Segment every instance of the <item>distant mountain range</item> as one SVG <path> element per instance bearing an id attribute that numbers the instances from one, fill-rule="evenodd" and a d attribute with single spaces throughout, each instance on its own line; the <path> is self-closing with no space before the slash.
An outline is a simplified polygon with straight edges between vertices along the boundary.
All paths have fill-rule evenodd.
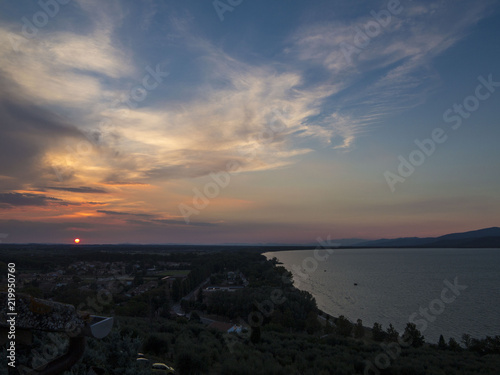
<path id="1" fill-rule="evenodd" d="M 375 248 L 408 247 L 435 248 L 500 248 L 500 227 L 493 227 L 460 233 L 449 234 L 438 237 L 407 237 L 392 239 L 387 239 L 369 240 L 356 238 L 321 240 L 324 242 L 308 243 L 296 243 L 292 244 L 288 243 L 259 243 L 255 244 L 241 243 L 225 243 L 224 246 L 247 246 L 272 247 L 276 248 L 281 247 L 285 250 L 308 248 L 315 248 L 319 246 L 325 247 L 325 242 L 329 244 L 333 247 L 350 248 Z"/>
<path id="2" fill-rule="evenodd" d="M 413 237 L 409 237 L 393 239 L 382 239 L 357 243 L 352 246 L 359 247 L 434 247 L 439 248 L 456 247 L 475 248 L 473 247 L 484 248 L 493 248 L 500 247 L 500 227 L 492 227 L 483 229 L 460 233 L 449 234 L 438 237 L 429 237 L 425 238 Z"/>
<path id="3" fill-rule="evenodd" d="M 273 251 L 306 249 L 330 246 L 333 248 L 339 247 L 344 248 L 399 248 L 404 247 L 427 248 L 500 248 L 500 227 L 492 227 L 483 229 L 459 233 L 448 234 L 438 237 L 428 237 L 424 238 L 416 237 L 407 237 L 392 239 L 386 239 L 370 240 L 354 238 L 340 239 L 321 239 L 314 243 L 297 243 L 293 244 L 287 243 L 229 243 L 209 245 L 181 244 L 152 244 L 148 245 L 132 244 L 110 244 L 106 245 L 88 244 L 81 245 L 43 244 L 17 244 L 20 246 L 33 246 L 37 247 L 58 246 L 67 246 L 83 248 L 92 248 L 98 246 L 104 246 L 111 250 L 116 249 L 121 249 L 125 246 L 135 247 L 142 246 L 157 247 L 162 250 L 166 246 L 172 251 L 185 251 L 190 248 L 198 248 L 206 251 L 223 246 L 228 250 L 235 249 L 242 247 L 256 249 L 264 247 L 272 247 Z M 13 244 L 0 244 L 1 247 L 11 246 Z"/>

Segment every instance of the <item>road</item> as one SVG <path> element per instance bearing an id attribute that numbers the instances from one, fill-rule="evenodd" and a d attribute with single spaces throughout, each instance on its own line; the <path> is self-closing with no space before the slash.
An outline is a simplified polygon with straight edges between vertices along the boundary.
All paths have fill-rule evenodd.
<path id="1" fill-rule="evenodd" d="M 183 300 L 189 300 L 193 299 L 193 298 L 199 290 L 201 288 L 210 282 L 210 277 L 204 281 L 198 285 L 198 286 L 185 296 L 181 298 L 181 302 Z M 175 314 L 183 316 L 185 315 L 185 313 L 182 308 L 180 302 L 178 302 L 173 305 L 171 309 Z"/>

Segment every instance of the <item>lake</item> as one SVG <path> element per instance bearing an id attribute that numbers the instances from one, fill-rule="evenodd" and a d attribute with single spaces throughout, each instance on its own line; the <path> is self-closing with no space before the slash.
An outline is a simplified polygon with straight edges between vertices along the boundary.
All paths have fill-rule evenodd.
<path id="1" fill-rule="evenodd" d="M 408 321 L 413 321 L 422 332 L 427 342 L 436 342 L 442 333 L 447 342 L 451 336 L 459 341 L 463 333 L 468 333 L 475 337 L 481 338 L 500 334 L 500 250 L 496 249 L 335 249 L 330 251 L 322 250 L 311 250 L 268 252 L 264 254 L 268 259 L 275 257 L 293 274 L 295 286 L 312 294 L 315 298 L 320 309 L 334 316 L 344 315 L 352 321 L 362 319 L 363 325 L 371 327 L 374 322 L 382 323 L 384 330 L 391 322 L 401 334 Z"/>

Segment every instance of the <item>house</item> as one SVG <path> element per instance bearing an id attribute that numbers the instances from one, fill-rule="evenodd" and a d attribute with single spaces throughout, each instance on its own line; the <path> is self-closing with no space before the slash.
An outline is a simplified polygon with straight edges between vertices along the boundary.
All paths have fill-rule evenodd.
<path id="1" fill-rule="evenodd" d="M 209 328 L 213 328 L 219 331 L 227 333 L 241 333 L 242 329 L 241 325 L 237 325 L 232 323 L 221 322 L 217 321 L 212 321 L 208 326 Z"/>

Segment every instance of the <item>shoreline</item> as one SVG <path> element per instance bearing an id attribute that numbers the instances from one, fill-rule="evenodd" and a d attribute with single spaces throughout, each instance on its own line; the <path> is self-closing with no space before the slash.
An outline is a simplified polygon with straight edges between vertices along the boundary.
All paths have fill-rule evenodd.
<path id="1" fill-rule="evenodd" d="M 483 340 L 489 337 L 499 336 L 500 334 L 491 333 L 475 334 L 471 334 L 466 331 L 460 333 L 452 334 L 441 331 L 431 334 L 432 339 L 427 338 L 430 336 L 425 337 L 425 329 L 421 332 L 424 336 L 425 344 L 436 345 L 439 341 L 439 337 L 442 336 L 447 340 L 453 339 L 459 342 L 461 341 L 464 335 L 469 335 L 472 339 Z M 353 320 L 352 316 L 348 316 L 343 314 L 336 316 L 326 311 L 318 306 L 318 315 L 319 319 L 326 319 L 323 317 L 330 317 L 329 319 L 336 321 L 341 316 L 343 316 L 348 319 L 354 326 L 359 318 Z M 314 298 L 317 306 L 318 304 L 318 298 L 311 291 L 296 286 L 296 283 L 294 279 L 292 286 L 296 289 L 309 294 Z M 272 266 L 276 267 L 279 266 L 284 268 L 293 275 L 293 271 L 286 267 L 282 261 L 278 259 L 276 263 Z M 261 253 L 269 262 L 273 257 L 268 254 L 276 253 L 276 251 L 266 251 Z M 386 331 L 390 324 L 394 327 L 394 322 L 389 321 L 382 329 Z M 371 333 L 373 327 L 370 327 L 363 324 L 364 329 Z M 404 326 L 412 322 L 408 320 L 405 320 Z M 404 328 L 401 328 L 400 336 L 404 332 Z M 381 324 L 380 322 L 375 320 L 374 324 L 376 323 Z M 303 251 L 313 251 L 313 249 Z M 290 250 L 294 252 L 298 250 Z M 496 248 L 491 250 L 497 250 Z"/>

